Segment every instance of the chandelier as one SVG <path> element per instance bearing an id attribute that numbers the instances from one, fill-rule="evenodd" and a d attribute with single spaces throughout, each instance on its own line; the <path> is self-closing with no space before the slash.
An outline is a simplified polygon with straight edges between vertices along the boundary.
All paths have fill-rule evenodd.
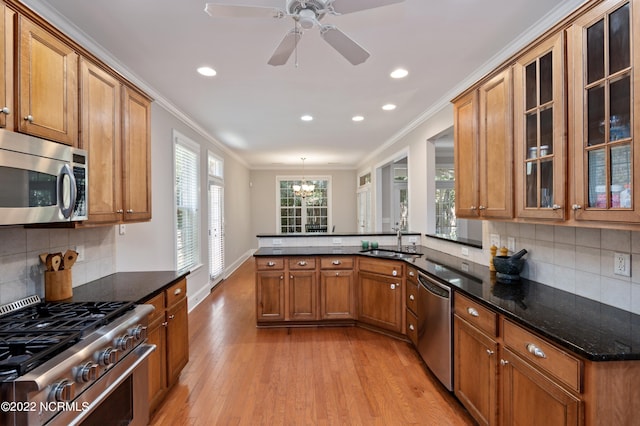
<path id="1" fill-rule="evenodd" d="M 295 184 L 292 186 L 294 193 L 294 195 L 303 198 L 310 197 L 314 193 L 315 185 L 306 181 L 304 175 L 304 162 L 307 158 L 301 158 L 303 164 L 302 166 L 303 174 L 301 184 Z"/>

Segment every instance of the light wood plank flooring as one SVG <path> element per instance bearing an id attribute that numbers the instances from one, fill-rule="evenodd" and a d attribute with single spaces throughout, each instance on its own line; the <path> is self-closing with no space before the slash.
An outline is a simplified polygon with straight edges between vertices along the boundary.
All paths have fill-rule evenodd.
<path id="1" fill-rule="evenodd" d="M 181 376 L 151 420 L 151 425 L 259 425 L 469 425 L 474 423 L 465 410 L 434 378 L 409 344 L 357 327 L 258 329 L 255 324 L 254 261 L 250 258 L 230 277 L 222 283 L 189 315 L 190 359 Z"/>

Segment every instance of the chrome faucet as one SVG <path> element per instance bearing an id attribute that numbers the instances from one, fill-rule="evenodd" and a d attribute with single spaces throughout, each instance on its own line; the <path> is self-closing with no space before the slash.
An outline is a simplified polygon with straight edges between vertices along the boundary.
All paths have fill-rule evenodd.
<path id="1" fill-rule="evenodd" d="M 402 251 L 402 234 L 401 232 L 402 228 L 399 224 L 395 224 L 398 226 L 395 228 L 393 228 L 391 229 L 397 231 L 397 249 L 398 251 Z"/>

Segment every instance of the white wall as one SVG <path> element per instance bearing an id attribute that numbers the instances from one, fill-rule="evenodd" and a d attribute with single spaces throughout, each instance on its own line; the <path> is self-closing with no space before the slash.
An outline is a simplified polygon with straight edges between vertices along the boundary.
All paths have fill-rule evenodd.
<path id="1" fill-rule="evenodd" d="M 176 270 L 175 249 L 175 237 L 173 165 L 173 129 L 200 145 L 201 167 L 201 242 L 200 253 L 202 266 L 191 272 L 187 279 L 190 310 L 207 296 L 211 288 L 208 271 L 209 266 L 207 241 L 208 226 L 207 163 L 208 149 L 224 160 L 225 228 L 225 265 L 227 266 L 225 276 L 250 255 L 252 246 L 251 236 L 246 224 L 250 222 L 250 202 L 248 190 L 249 171 L 232 156 L 227 154 L 160 106 L 154 103 L 152 107 L 152 127 L 151 132 L 152 148 L 152 221 L 127 225 L 125 235 L 120 235 L 116 226 L 116 268 L 117 272 L 148 270 Z"/>
<path id="2" fill-rule="evenodd" d="M 252 211 L 251 216 L 251 226 L 254 247 L 257 247 L 256 234 L 276 233 L 277 193 L 276 176 L 302 176 L 302 170 L 286 169 L 288 170 L 253 170 L 250 174 L 251 186 L 250 190 Z M 307 178 L 315 176 L 331 176 L 331 194 L 330 207 L 332 218 L 332 224 L 335 228 L 335 233 L 357 232 L 356 195 L 357 179 L 355 170 L 304 170 Z"/>

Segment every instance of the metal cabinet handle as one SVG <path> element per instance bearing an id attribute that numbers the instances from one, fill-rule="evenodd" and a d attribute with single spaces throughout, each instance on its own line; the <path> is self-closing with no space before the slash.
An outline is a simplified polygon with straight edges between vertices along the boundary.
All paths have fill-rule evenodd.
<path id="1" fill-rule="evenodd" d="M 485 210 L 486 208 L 485 206 L 481 205 L 477 208 L 480 210 Z"/>
<path id="2" fill-rule="evenodd" d="M 472 205 L 471 207 L 470 205 L 470 210 L 474 211 L 475 209 L 476 211 L 477 207 Z"/>
<path id="3" fill-rule="evenodd" d="M 276 263 L 272 261 L 268 261 L 270 262 L 267 262 L 266 266 L 271 267 L 275 266 L 276 264 Z"/>
<path id="4" fill-rule="evenodd" d="M 572 210 L 576 211 L 582 209 L 582 206 L 577 204 L 573 204 L 572 206 Z"/>
<path id="5" fill-rule="evenodd" d="M 390 283 L 390 288 L 393 290 L 397 288 L 395 287 L 400 287 L 400 283 L 392 283 L 391 285 Z"/>
<path id="6" fill-rule="evenodd" d="M 168 323 L 167 321 L 163 322 L 161 324 L 163 327 L 167 327 Z"/>
<path id="7" fill-rule="evenodd" d="M 489 356 L 492 356 L 495 352 L 493 350 L 487 349 L 486 351 Z"/>
<path id="8" fill-rule="evenodd" d="M 339 260 L 333 260 L 332 263 L 334 265 L 340 265 L 341 263 L 341 261 Z"/>
<path id="9" fill-rule="evenodd" d="M 34 119 L 32 115 L 28 115 L 24 117 L 24 120 L 30 122 L 28 123 L 33 123 Z"/>
<path id="10" fill-rule="evenodd" d="M 416 274 L 412 271 L 409 271 L 409 276 L 414 277 L 415 275 Z"/>
<path id="11" fill-rule="evenodd" d="M 415 300 L 415 298 L 413 294 L 412 293 L 409 297 L 410 300 L 413 301 Z"/>
<path id="12" fill-rule="evenodd" d="M 170 315 L 169 318 L 168 316 L 169 320 L 173 320 L 175 317 L 175 315 L 171 314 L 173 315 Z"/>
<path id="13" fill-rule="evenodd" d="M 398 275 L 398 274 L 397 270 L 394 269 L 392 273 L 392 277 L 393 275 L 394 277 Z"/>
<path id="14" fill-rule="evenodd" d="M 294 277 L 293 275 L 292 275 L 290 275 L 290 279 L 292 279 L 293 281 Z"/>
<path id="15" fill-rule="evenodd" d="M 123 209 L 120 209 L 115 212 L 120 214 L 124 212 Z"/>
<path id="16" fill-rule="evenodd" d="M 181 294 L 182 290 L 181 288 L 177 288 L 174 292 L 174 296 L 175 294 L 176 296 L 180 294 Z"/>
<path id="17" fill-rule="evenodd" d="M 501 358 L 500 363 L 503 366 L 507 366 L 505 365 L 509 364 L 509 361 L 502 359 Z"/>
<path id="18" fill-rule="evenodd" d="M 127 213 L 134 213 L 134 210 L 133 209 L 129 209 L 128 208 Z"/>
<path id="19" fill-rule="evenodd" d="M 552 206 L 552 210 L 558 210 L 562 208 L 560 205 L 556 204 L 555 204 Z"/>
<path id="20" fill-rule="evenodd" d="M 337 271 L 335 275 L 337 276 L 340 276 L 340 273 L 338 272 Z"/>
<path id="21" fill-rule="evenodd" d="M 467 309 L 468 314 L 474 317 L 479 317 L 479 313 L 478 312 L 475 308 L 469 307 Z"/>
<path id="22" fill-rule="evenodd" d="M 8 115 L 10 114 L 10 109 L 6 106 L 1 109 L 0 108 L 0 113 L 2 113 Z"/>
<path id="23" fill-rule="evenodd" d="M 303 260 L 301 262 L 300 260 L 297 264 L 300 266 L 306 266 L 307 264 L 307 262 Z"/>
<path id="24" fill-rule="evenodd" d="M 282 276 L 280 276 L 280 280 L 283 280 L 285 278 Z"/>
<path id="25" fill-rule="evenodd" d="M 416 329 L 414 327 L 413 324 L 410 324 L 409 327 L 410 330 L 413 331 Z"/>
<path id="26" fill-rule="evenodd" d="M 526 345 L 526 347 L 527 351 L 534 355 L 535 357 L 542 358 L 546 358 L 546 354 L 539 348 L 534 344 L 530 343 Z"/>

